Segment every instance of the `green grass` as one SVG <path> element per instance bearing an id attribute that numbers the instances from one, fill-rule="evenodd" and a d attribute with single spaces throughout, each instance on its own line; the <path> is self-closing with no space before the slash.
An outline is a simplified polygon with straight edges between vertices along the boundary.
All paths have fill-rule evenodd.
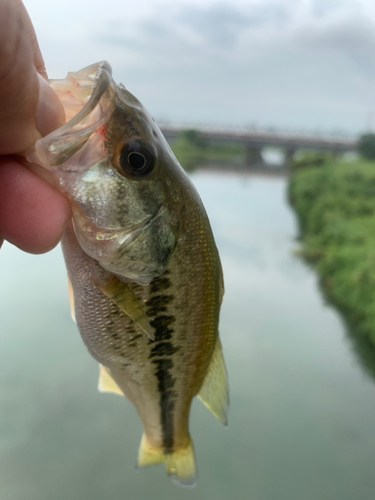
<path id="1" fill-rule="evenodd" d="M 199 131 L 191 130 L 184 130 L 176 140 L 171 143 L 171 148 L 183 168 L 188 171 L 194 170 L 197 167 L 209 163 L 243 163 L 245 156 L 245 150 L 243 146 L 233 143 L 218 143 L 205 141 L 200 135 Z"/>
<path id="2" fill-rule="evenodd" d="M 355 325 L 358 330 L 367 334 L 375 345 L 375 163 L 360 161 L 351 163 L 335 162 L 330 158 L 316 166 L 301 165 L 293 169 L 289 190 L 290 201 L 298 216 L 303 246 L 302 255 L 315 266 L 321 278 L 322 284 L 330 300 L 339 307 L 350 323 Z"/>

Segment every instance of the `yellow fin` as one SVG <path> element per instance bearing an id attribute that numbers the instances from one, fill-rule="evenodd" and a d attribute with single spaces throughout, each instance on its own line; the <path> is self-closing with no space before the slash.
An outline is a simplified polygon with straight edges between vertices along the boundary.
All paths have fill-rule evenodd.
<path id="1" fill-rule="evenodd" d="M 117 394 L 123 396 L 123 393 L 111 376 L 107 368 L 100 364 L 99 365 L 100 370 L 99 377 L 98 388 L 99 392 L 109 392 Z"/>
<path id="2" fill-rule="evenodd" d="M 99 283 L 95 283 L 101 291 L 109 298 L 126 314 L 154 341 L 154 332 L 142 307 L 138 300 L 130 289 L 127 284 L 118 279 L 117 277 L 113 276 L 111 280 L 104 285 Z"/>
<path id="3" fill-rule="evenodd" d="M 74 302 L 74 295 L 73 288 L 70 279 L 68 275 L 68 281 L 69 299 L 71 314 L 71 316 L 74 322 L 76 323 L 75 309 Z"/>
<path id="4" fill-rule="evenodd" d="M 137 466 L 141 468 L 165 462 L 165 456 L 163 450 L 157 449 L 148 443 L 146 436 L 143 434 L 140 445 L 139 449 L 138 454 Z"/>
<path id="5" fill-rule="evenodd" d="M 179 485 L 188 486 L 194 486 L 196 483 L 196 473 L 195 460 L 193 448 L 190 439 L 188 446 L 182 449 L 179 449 L 170 453 L 166 453 L 162 450 L 154 447 L 149 443 L 144 433 L 143 434 L 138 454 L 137 466 L 141 468 L 165 462 L 168 475 Z"/>
<path id="6" fill-rule="evenodd" d="M 184 486 L 195 486 L 197 478 L 196 473 L 195 460 L 193 448 L 191 443 L 185 448 L 177 450 L 170 454 L 166 454 L 166 466 L 168 475 L 178 484 Z"/>
<path id="7" fill-rule="evenodd" d="M 220 340 L 218 337 L 214 350 L 206 377 L 200 390 L 197 396 L 203 403 L 219 420 L 222 423 L 227 427 L 227 416 L 229 405 L 229 391 L 227 379 L 227 374 Z"/>

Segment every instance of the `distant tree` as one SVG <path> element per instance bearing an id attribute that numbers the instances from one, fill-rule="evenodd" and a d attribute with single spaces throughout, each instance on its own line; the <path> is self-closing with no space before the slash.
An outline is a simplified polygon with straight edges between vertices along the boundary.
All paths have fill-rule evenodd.
<path id="1" fill-rule="evenodd" d="M 202 136 L 200 132 L 200 131 L 193 129 L 185 129 L 187 130 L 183 130 L 180 134 L 181 139 L 185 140 L 193 146 L 199 149 L 203 149 L 207 146 L 207 142 L 206 141 Z"/>
<path id="2" fill-rule="evenodd" d="M 304 168 L 315 167 L 323 167 L 329 164 L 334 163 L 334 158 L 331 153 L 311 151 L 301 151 L 303 152 L 297 153 L 296 157 L 291 160 L 290 164 L 291 170 L 296 170 Z"/>
<path id="3" fill-rule="evenodd" d="M 181 165 L 185 170 L 190 171 L 205 164 L 214 162 L 229 165 L 233 163 L 237 165 L 243 161 L 244 157 L 244 147 L 235 143 L 223 143 L 220 141 L 214 141 L 210 142 L 204 138 L 199 130 L 191 129 L 185 129 L 180 132 L 178 136 L 171 144 L 171 148 Z"/>
<path id="4" fill-rule="evenodd" d="M 207 143 L 198 130 L 188 129 L 180 132 L 176 140 L 171 145 L 173 151 L 183 168 L 188 171 L 191 171 L 198 166 L 206 162 L 205 152 Z"/>
<path id="5" fill-rule="evenodd" d="M 368 160 L 375 160 L 375 133 L 368 133 L 361 136 L 357 148 L 360 155 L 364 158 Z"/>

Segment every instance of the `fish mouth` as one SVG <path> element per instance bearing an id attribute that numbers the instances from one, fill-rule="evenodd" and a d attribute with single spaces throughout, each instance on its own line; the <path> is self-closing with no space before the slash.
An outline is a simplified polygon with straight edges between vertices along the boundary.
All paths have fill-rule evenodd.
<path id="1" fill-rule="evenodd" d="M 49 84 L 57 93 L 63 105 L 67 118 L 67 122 L 60 130 L 73 127 L 78 124 L 90 114 L 99 103 L 103 95 L 111 84 L 112 71 L 111 67 L 107 61 L 102 61 L 88 66 L 77 72 L 68 73 L 66 80 L 48 80 Z M 72 99 L 74 100 L 73 113 L 69 111 L 72 106 Z M 72 81 L 74 84 L 72 88 Z"/>
<path id="2" fill-rule="evenodd" d="M 110 96 L 113 91 L 111 67 L 105 60 L 85 68 L 75 73 L 69 73 L 65 79 L 59 80 L 49 80 L 50 85 L 58 96 L 64 108 L 67 122 L 59 128 L 37 141 L 34 147 L 24 155 L 30 164 L 35 163 L 48 170 L 56 171 L 54 169 L 62 164 L 81 148 L 93 133 L 109 119 L 113 109 L 113 103 L 110 98 L 104 99 Z"/>

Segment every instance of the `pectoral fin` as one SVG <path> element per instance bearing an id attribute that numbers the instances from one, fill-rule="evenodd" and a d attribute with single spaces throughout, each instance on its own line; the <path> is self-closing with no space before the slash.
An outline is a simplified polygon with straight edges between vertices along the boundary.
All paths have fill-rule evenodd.
<path id="1" fill-rule="evenodd" d="M 99 366 L 100 370 L 98 388 L 99 392 L 109 392 L 117 394 L 123 396 L 123 393 L 111 376 L 107 368 L 100 364 Z"/>
<path id="2" fill-rule="evenodd" d="M 199 392 L 198 397 L 209 410 L 218 418 L 220 422 L 227 426 L 227 416 L 229 405 L 229 392 L 227 380 L 227 374 L 221 346 L 220 338 L 218 338 L 214 349 L 207 375 Z"/>
<path id="3" fill-rule="evenodd" d="M 68 281 L 69 299 L 71 312 L 71 316 L 74 322 L 76 323 L 75 311 L 74 300 L 74 294 L 73 289 L 69 276 L 68 277 Z"/>
<path id="4" fill-rule="evenodd" d="M 119 280 L 117 277 L 113 276 L 111 280 L 104 285 L 99 283 L 95 283 L 101 291 L 109 298 L 126 314 L 154 341 L 154 332 L 142 307 L 138 300 L 130 289 L 127 284 Z"/>

